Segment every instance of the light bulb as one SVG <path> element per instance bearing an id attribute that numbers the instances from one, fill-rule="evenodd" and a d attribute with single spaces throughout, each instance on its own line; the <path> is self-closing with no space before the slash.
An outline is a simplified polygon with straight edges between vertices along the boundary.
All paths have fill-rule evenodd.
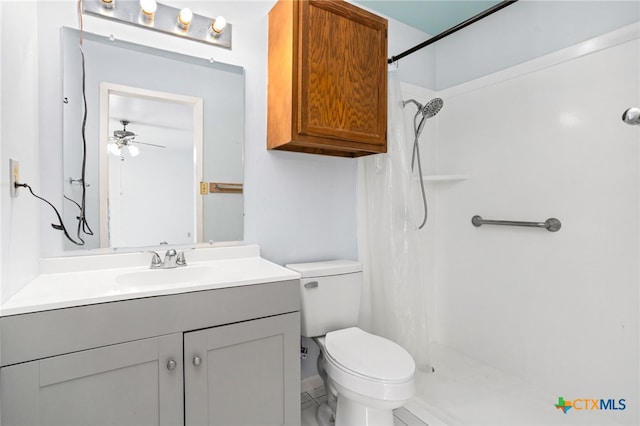
<path id="1" fill-rule="evenodd" d="M 113 143 L 115 144 L 108 144 L 107 149 L 108 147 L 108 152 L 114 155 L 120 155 L 120 150 L 117 144 Z"/>
<path id="2" fill-rule="evenodd" d="M 141 0 L 139 1 L 140 7 L 140 9 L 144 18 L 148 20 L 153 20 L 155 12 L 156 12 L 157 8 L 157 4 L 155 0 Z"/>
<path id="3" fill-rule="evenodd" d="M 181 9 L 178 15 L 178 22 L 182 27 L 183 29 L 187 29 L 189 26 L 192 20 L 193 16 L 192 10 L 188 8 L 185 8 Z"/>
<path id="4" fill-rule="evenodd" d="M 211 25 L 211 29 L 213 33 L 217 35 L 222 33 L 227 24 L 226 19 L 222 16 L 220 16 L 213 20 Z"/>
<path id="5" fill-rule="evenodd" d="M 138 156 L 140 152 L 138 147 L 137 147 L 133 145 L 128 145 L 128 149 L 131 156 L 134 157 Z"/>

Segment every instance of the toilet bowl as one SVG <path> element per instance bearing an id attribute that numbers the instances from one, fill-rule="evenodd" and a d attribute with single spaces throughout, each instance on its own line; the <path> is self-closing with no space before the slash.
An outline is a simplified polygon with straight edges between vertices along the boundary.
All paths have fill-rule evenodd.
<path id="1" fill-rule="evenodd" d="M 366 426 L 370 425 L 393 426 L 393 410 L 400 407 L 415 394 L 414 378 L 415 364 L 410 354 L 399 345 L 387 339 L 367 332 L 357 327 L 362 270 L 360 264 L 350 261 L 331 261 L 288 265 L 286 267 L 301 273 L 301 327 L 302 335 L 313 339 L 320 347 L 321 357 L 318 362 L 318 369 L 327 389 L 328 405 L 320 405 L 316 417 L 321 425 L 329 424 L 330 414 L 335 420 L 335 426 Z"/>
<path id="2" fill-rule="evenodd" d="M 323 366 L 326 371 L 329 391 L 333 389 L 337 397 L 337 404 L 335 408 L 335 425 L 393 425 L 393 410 L 402 406 L 415 394 L 413 375 L 415 370 L 415 364 L 411 356 L 400 346 L 386 339 L 366 332 L 356 327 L 329 332 L 324 338 L 313 339 L 319 344 L 324 360 Z"/>

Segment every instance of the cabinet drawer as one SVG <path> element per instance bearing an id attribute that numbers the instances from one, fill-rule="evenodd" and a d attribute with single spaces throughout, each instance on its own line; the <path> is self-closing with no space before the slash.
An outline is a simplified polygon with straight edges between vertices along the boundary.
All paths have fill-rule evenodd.
<path id="1" fill-rule="evenodd" d="M 190 330 L 198 329 L 299 310 L 299 280 L 268 283 L 145 298 L 10 316 L 0 318 L 0 360 L 3 366 L 109 345 Z"/>

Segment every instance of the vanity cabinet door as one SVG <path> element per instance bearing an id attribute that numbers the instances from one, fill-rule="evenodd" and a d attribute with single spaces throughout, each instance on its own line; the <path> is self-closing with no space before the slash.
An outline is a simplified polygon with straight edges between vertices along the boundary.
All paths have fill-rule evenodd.
<path id="1" fill-rule="evenodd" d="M 300 423 L 299 358 L 299 312 L 286 314 L 191 332 L 184 334 L 185 378 L 185 421 L 187 425 L 295 425 Z"/>
<path id="2" fill-rule="evenodd" d="M 2 426 L 19 425 L 177 425 L 183 423 L 183 388 L 182 333 L 164 336 L 98 348 L 0 368 L 1 422 Z"/>

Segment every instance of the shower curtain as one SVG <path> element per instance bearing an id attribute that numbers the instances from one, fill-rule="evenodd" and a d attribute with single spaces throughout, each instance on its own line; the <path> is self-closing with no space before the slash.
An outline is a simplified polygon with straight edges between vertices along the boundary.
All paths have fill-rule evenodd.
<path id="1" fill-rule="evenodd" d="M 388 76 L 388 153 L 366 157 L 362 160 L 361 183 L 363 189 L 360 219 L 365 223 L 361 228 L 361 257 L 365 270 L 365 282 L 368 286 L 371 309 L 369 318 L 365 320 L 372 332 L 397 342 L 413 356 L 418 370 L 429 371 L 426 298 L 417 228 L 419 224 L 416 187 L 419 183 L 411 171 L 411 159 L 413 136 L 409 122 L 405 118 L 402 105 L 402 98 L 397 70 L 392 68 Z"/>

